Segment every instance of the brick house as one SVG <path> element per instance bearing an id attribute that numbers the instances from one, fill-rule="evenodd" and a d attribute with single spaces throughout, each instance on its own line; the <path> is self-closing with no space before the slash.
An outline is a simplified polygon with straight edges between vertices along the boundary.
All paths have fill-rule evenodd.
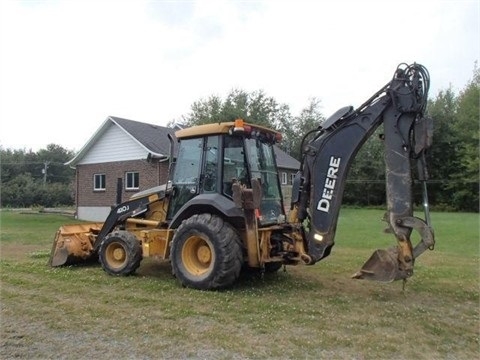
<path id="1" fill-rule="evenodd" d="M 117 204 L 126 200 L 135 193 L 167 182 L 170 156 L 170 144 L 169 135 L 174 138 L 175 129 L 109 116 L 76 155 L 67 164 L 76 170 L 75 195 L 76 213 L 78 219 L 93 221 L 104 221 L 110 211 L 112 205 Z M 278 148 L 275 149 L 279 171 L 279 175 L 285 200 L 289 202 L 292 175 L 299 169 L 299 162 Z"/>

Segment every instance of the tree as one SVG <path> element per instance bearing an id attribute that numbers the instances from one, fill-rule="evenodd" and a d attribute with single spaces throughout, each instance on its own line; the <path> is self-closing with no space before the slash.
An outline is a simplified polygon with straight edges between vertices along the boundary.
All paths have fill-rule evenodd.
<path id="1" fill-rule="evenodd" d="M 191 107 L 191 112 L 186 116 L 182 117 L 184 126 L 191 126 L 217 122 L 233 121 L 239 117 L 250 123 L 272 128 L 280 132 L 283 137 L 279 147 L 294 158 L 301 159 L 301 154 L 300 144 L 304 134 L 313 129 L 318 127 L 325 119 L 320 110 L 320 100 L 316 98 L 310 99 L 310 103 L 303 109 L 298 117 L 293 117 L 287 104 L 278 103 L 274 98 L 269 96 L 263 90 L 255 91 L 250 93 L 240 89 L 234 89 L 228 94 L 224 100 L 215 95 L 194 102 Z"/>
<path id="2" fill-rule="evenodd" d="M 297 159 L 301 159 L 302 155 L 301 143 L 303 138 L 306 134 L 312 130 L 317 129 L 325 119 L 323 114 L 320 109 L 321 107 L 321 101 L 317 98 L 314 97 L 310 99 L 309 103 L 306 107 L 301 110 L 300 115 L 294 118 L 293 124 L 290 131 L 292 132 L 291 139 L 292 146 L 291 155 Z"/>
<path id="3" fill-rule="evenodd" d="M 479 120 L 480 76 L 478 68 L 475 66 L 473 78 L 457 97 L 451 88 L 439 91 L 435 98 L 428 101 L 427 114 L 434 119 L 433 146 L 427 151 L 427 162 L 429 174 L 429 194 L 431 203 L 440 208 L 451 210 L 479 211 Z M 302 156 L 301 142 L 305 134 L 319 126 L 325 119 L 320 109 L 321 101 L 313 97 L 297 117 L 291 115 L 289 105 L 280 103 L 260 90 L 250 93 L 236 88 L 230 92 L 225 99 L 214 95 L 204 100 L 197 101 L 192 105 L 190 113 L 184 118 L 185 125 L 190 126 L 216 122 L 231 121 L 240 118 L 252 123 L 272 128 L 282 133 L 283 139 L 279 146 L 283 150 L 300 161 Z M 378 139 L 378 131 L 361 148 L 353 162 L 349 174 L 343 203 L 367 205 L 376 205 L 385 201 L 383 145 Z M 421 190 L 415 188 L 416 193 Z"/>
<path id="4" fill-rule="evenodd" d="M 13 150 L 0 148 L 1 186 L 1 205 L 14 207 L 39 205 L 44 206 L 71 205 L 73 201 L 71 187 L 75 174 L 73 169 L 63 165 L 74 156 L 73 151 L 69 151 L 58 145 L 50 144 L 46 149 L 42 149 L 37 152 L 23 150 Z"/>
<path id="5" fill-rule="evenodd" d="M 433 118 L 434 124 L 433 142 L 432 146 L 428 151 L 427 158 L 429 177 L 430 199 L 433 204 L 445 206 L 451 206 L 451 193 L 448 189 L 452 170 L 458 168 L 458 157 L 457 153 L 458 141 L 454 127 L 457 110 L 457 100 L 453 91 L 451 88 L 439 91 L 435 99 L 428 102 L 427 110 L 428 114 Z"/>
<path id="6" fill-rule="evenodd" d="M 450 209 L 468 211 L 479 211 L 479 117 L 480 79 L 479 70 L 475 66 L 473 78 L 466 86 L 457 97 L 451 88 L 440 91 L 435 99 L 429 102 L 428 113 L 434 120 L 434 133 L 433 144 L 428 155 L 428 165 L 430 176 L 430 187 L 434 191 L 430 191 L 432 203 Z"/>
<path id="7" fill-rule="evenodd" d="M 384 150 L 384 145 L 380 138 L 380 134 L 383 129 L 379 128 L 363 145 L 358 152 L 350 168 L 344 194 L 344 202 L 357 205 L 379 205 L 385 203 L 386 196 L 385 175 Z"/>
<path id="8" fill-rule="evenodd" d="M 31 169 L 29 167 L 32 163 L 36 163 L 35 154 L 30 151 L 28 154 L 25 150 L 16 150 L 6 149 L 0 148 L 1 181 L 3 185 L 4 184 L 9 181 L 18 176 L 25 173 L 30 173 Z"/>
<path id="9" fill-rule="evenodd" d="M 278 108 L 274 122 L 274 128 L 282 134 L 282 140 L 279 144 L 279 147 L 288 154 L 294 157 L 296 139 L 298 136 L 294 129 L 294 119 L 291 114 L 289 106 L 285 104 L 281 104 Z"/>
<path id="10" fill-rule="evenodd" d="M 479 211 L 479 117 L 480 111 L 479 107 L 480 91 L 480 70 L 475 66 L 473 78 L 467 85 L 460 94 L 458 98 L 458 105 L 455 123 L 453 125 L 456 137 L 456 153 L 458 166 L 455 171 L 451 173 L 452 182 L 449 187 L 455 192 L 452 200 L 456 207 L 471 211 Z"/>
<path id="11" fill-rule="evenodd" d="M 199 125 L 224 121 L 221 117 L 222 117 L 222 100 L 218 96 L 212 95 L 206 100 L 200 100 L 193 103 L 191 107 L 191 113 L 182 119 L 182 121 L 186 127 L 187 126 Z"/>
<path id="12" fill-rule="evenodd" d="M 285 114 L 288 113 L 288 106 L 284 104 L 281 105 L 272 97 L 267 96 L 262 90 L 249 93 L 240 89 L 234 89 L 228 94 L 224 100 L 215 95 L 194 102 L 191 107 L 191 111 L 188 115 L 183 117 L 183 121 L 184 125 L 189 126 L 220 122 L 232 121 L 236 119 L 241 118 L 248 122 L 255 124 L 272 128 L 277 128 L 279 118 L 285 118 Z"/>
<path id="13" fill-rule="evenodd" d="M 2 196 L 1 200 L 3 206 L 25 207 L 34 204 L 34 196 L 37 186 L 33 178 L 29 173 L 25 173 L 17 176 L 9 182 L 4 184 L 2 182 Z"/>
<path id="14" fill-rule="evenodd" d="M 74 178 L 74 170 L 64 164 L 75 156 L 74 152 L 66 149 L 59 145 L 53 144 L 49 144 L 46 148 L 38 151 L 38 160 L 42 163 L 43 169 L 47 172 L 45 177 L 47 182 L 53 183 L 57 182 L 58 183 L 69 184 Z M 41 171 L 42 175 L 43 171 Z"/>

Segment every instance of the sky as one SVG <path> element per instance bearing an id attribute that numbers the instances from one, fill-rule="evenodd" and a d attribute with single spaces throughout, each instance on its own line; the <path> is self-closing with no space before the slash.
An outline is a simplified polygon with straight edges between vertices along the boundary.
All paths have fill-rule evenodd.
<path id="1" fill-rule="evenodd" d="M 78 152 L 110 115 L 164 126 L 189 114 L 193 102 L 215 95 L 224 98 L 233 88 L 252 92 L 261 90 L 281 104 L 288 104 L 294 117 L 314 98 L 321 100 L 321 111 L 326 117 L 345 105 L 359 106 L 391 79 L 398 64 L 417 62 L 427 67 L 431 77 L 430 99 L 450 87 L 457 93 L 469 83 L 480 54 L 480 0 L 329 1 L 275 0 L 252 1 L 200 0 L 196 1 L 88 0 L 22 1 L 0 0 L 0 147 L 37 151 L 52 143 Z"/>

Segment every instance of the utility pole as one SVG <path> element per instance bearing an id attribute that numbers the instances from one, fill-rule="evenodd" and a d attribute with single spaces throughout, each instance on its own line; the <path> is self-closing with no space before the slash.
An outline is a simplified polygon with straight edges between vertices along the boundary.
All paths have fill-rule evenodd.
<path id="1" fill-rule="evenodd" d="M 43 183 L 45 187 L 46 184 L 47 176 L 47 172 L 48 166 L 50 162 L 49 161 L 45 161 L 44 164 L 44 169 L 43 167 L 42 172 L 44 176 Z"/>

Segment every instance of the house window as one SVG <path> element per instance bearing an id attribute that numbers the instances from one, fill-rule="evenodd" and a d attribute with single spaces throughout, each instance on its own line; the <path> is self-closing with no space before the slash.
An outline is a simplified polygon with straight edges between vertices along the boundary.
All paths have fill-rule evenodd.
<path id="1" fill-rule="evenodd" d="M 94 174 L 94 191 L 102 191 L 106 189 L 106 185 L 105 187 L 106 181 L 106 175 L 104 174 Z"/>
<path id="2" fill-rule="evenodd" d="M 139 189 L 139 173 L 137 172 L 127 172 L 126 175 L 126 190 L 135 190 Z"/>
<path id="3" fill-rule="evenodd" d="M 281 184 L 283 185 L 287 185 L 288 182 L 287 178 L 287 174 L 286 172 L 282 172 L 281 175 Z"/>
<path id="4" fill-rule="evenodd" d="M 293 184 L 294 183 L 295 173 L 291 173 L 290 176 L 290 183 Z"/>

